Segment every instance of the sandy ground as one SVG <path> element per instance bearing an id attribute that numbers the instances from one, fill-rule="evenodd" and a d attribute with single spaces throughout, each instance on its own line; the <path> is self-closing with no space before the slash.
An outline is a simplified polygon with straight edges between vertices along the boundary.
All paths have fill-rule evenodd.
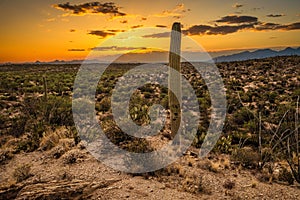
<path id="1" fill-rule="evenodd" d="M 0 199 L 160 199 L 260 199 L 300 199 L 300 187 L 296 184 L 290 186 L 284 183 L 274 181 L 270 183 L 268 181 L 262 182 L 258 180 L 262 173 L 257 170 L 243 169 L 242 167 L 232 163 L 227 155 L 211 155 L 204 159 L 199 159 L 194 154 L 189 153 L 165 169 L 153 173 L 143 174 L 128 174 L 116 171 L 104 165 L 91 156 L 86 149 L 76 146 L 57 159 L 55 155 L 55 149 L 47 151 L 37 151 L 29 153 L 24 153 L 16 154 L 12 159 L 5 162 L 0 166 L 0 178 L 1 182 L 0 193 Z M 14 173 L 17 167 L 30 165 L 29 177 L 17 182 Z"/>

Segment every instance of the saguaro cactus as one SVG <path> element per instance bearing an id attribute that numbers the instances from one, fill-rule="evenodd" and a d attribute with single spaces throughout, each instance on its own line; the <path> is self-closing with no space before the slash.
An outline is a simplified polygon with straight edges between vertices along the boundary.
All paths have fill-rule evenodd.
<path id="1" fill-rule="evenodd" d="M 181 113 L 180 108 L 181 110 L 181 77 L 180 73 L 181 65 L 180 67 L 181 39 L 181 24 L 177 22 L 175 22 L 172 27 L 171 38 L 169 57 L 169 67 L 177 71 L 179 73 L 175 73 L 170 70 L 169 71 L 169 77 L 168 82 L 169 86 L 169 90 L 168 94 L 169 98 L 170 115 L 171 125 L 171 134 L 174 136 L 177 132 L 179 128 L 181 117 L 180 118 Z M 176 92 L 177 96 L 176 98 L 175 94 Z"/>

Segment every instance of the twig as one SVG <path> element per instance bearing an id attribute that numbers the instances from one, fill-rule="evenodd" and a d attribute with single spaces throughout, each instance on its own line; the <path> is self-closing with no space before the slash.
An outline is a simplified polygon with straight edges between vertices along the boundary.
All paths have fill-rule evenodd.
<path id="1" fill-rule="evenodd" d="M 270 145 L 272 143 L 276 135 L 279 139 L 280 139 L 277 135 L 278 132 L 280 127 L 281 127 L 281 125 L 285 117 L 289 111 L 288 109 L 284 114 L 279 123 L 277 126 L 277 128 L 274 134 L 273 135 L 272 139 L 270 141 Z"/>

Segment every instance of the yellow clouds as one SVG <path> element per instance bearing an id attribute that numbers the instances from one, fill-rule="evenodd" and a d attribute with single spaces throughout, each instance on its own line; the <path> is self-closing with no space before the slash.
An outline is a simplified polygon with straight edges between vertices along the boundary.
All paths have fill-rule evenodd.
<path id="1" fill-rule="evenodd" d="M 178 19 L 182 17 L 185 12 L 190 11 L 190 9 L 185 9 L 185 8 L 184 4 L 178 4 L 174 9 L 170 10 L 165 10 L 161 13 L 152 15 L 155 17 L 172 17 Z"/>

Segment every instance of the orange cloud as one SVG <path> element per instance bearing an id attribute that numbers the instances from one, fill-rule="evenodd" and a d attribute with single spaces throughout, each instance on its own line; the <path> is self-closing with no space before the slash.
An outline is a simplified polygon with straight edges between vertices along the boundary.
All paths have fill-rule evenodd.
<path id="1" fill-rule="evenodd" d="M 54 8 L 60 9 L 70 13 L 74 15 L 96 14 L 110 14 L 114 16 L 125 16 L 126 14 L 122 12 L 119 11 L 119 7 L 116 6 L 115 3 L 111 2 L 103 3 L 98 2 L 94 2 L 79 4 L 75 4 L 71 5 L 68 1 L 67 3 L 53 5 Z"/>
<path id="2" fill-rule="evenodd" d="M 153 15 L 153 16 L 158 17 L 166 17 L 181 18 L 183 14 L 184 13 L 188 11 L 190 11 L 190 9 L 185 9 L 185 8 L 184 4 L 178 4 L 174 9 L 170 10 L 166 10 L 161 13 Z"/>

